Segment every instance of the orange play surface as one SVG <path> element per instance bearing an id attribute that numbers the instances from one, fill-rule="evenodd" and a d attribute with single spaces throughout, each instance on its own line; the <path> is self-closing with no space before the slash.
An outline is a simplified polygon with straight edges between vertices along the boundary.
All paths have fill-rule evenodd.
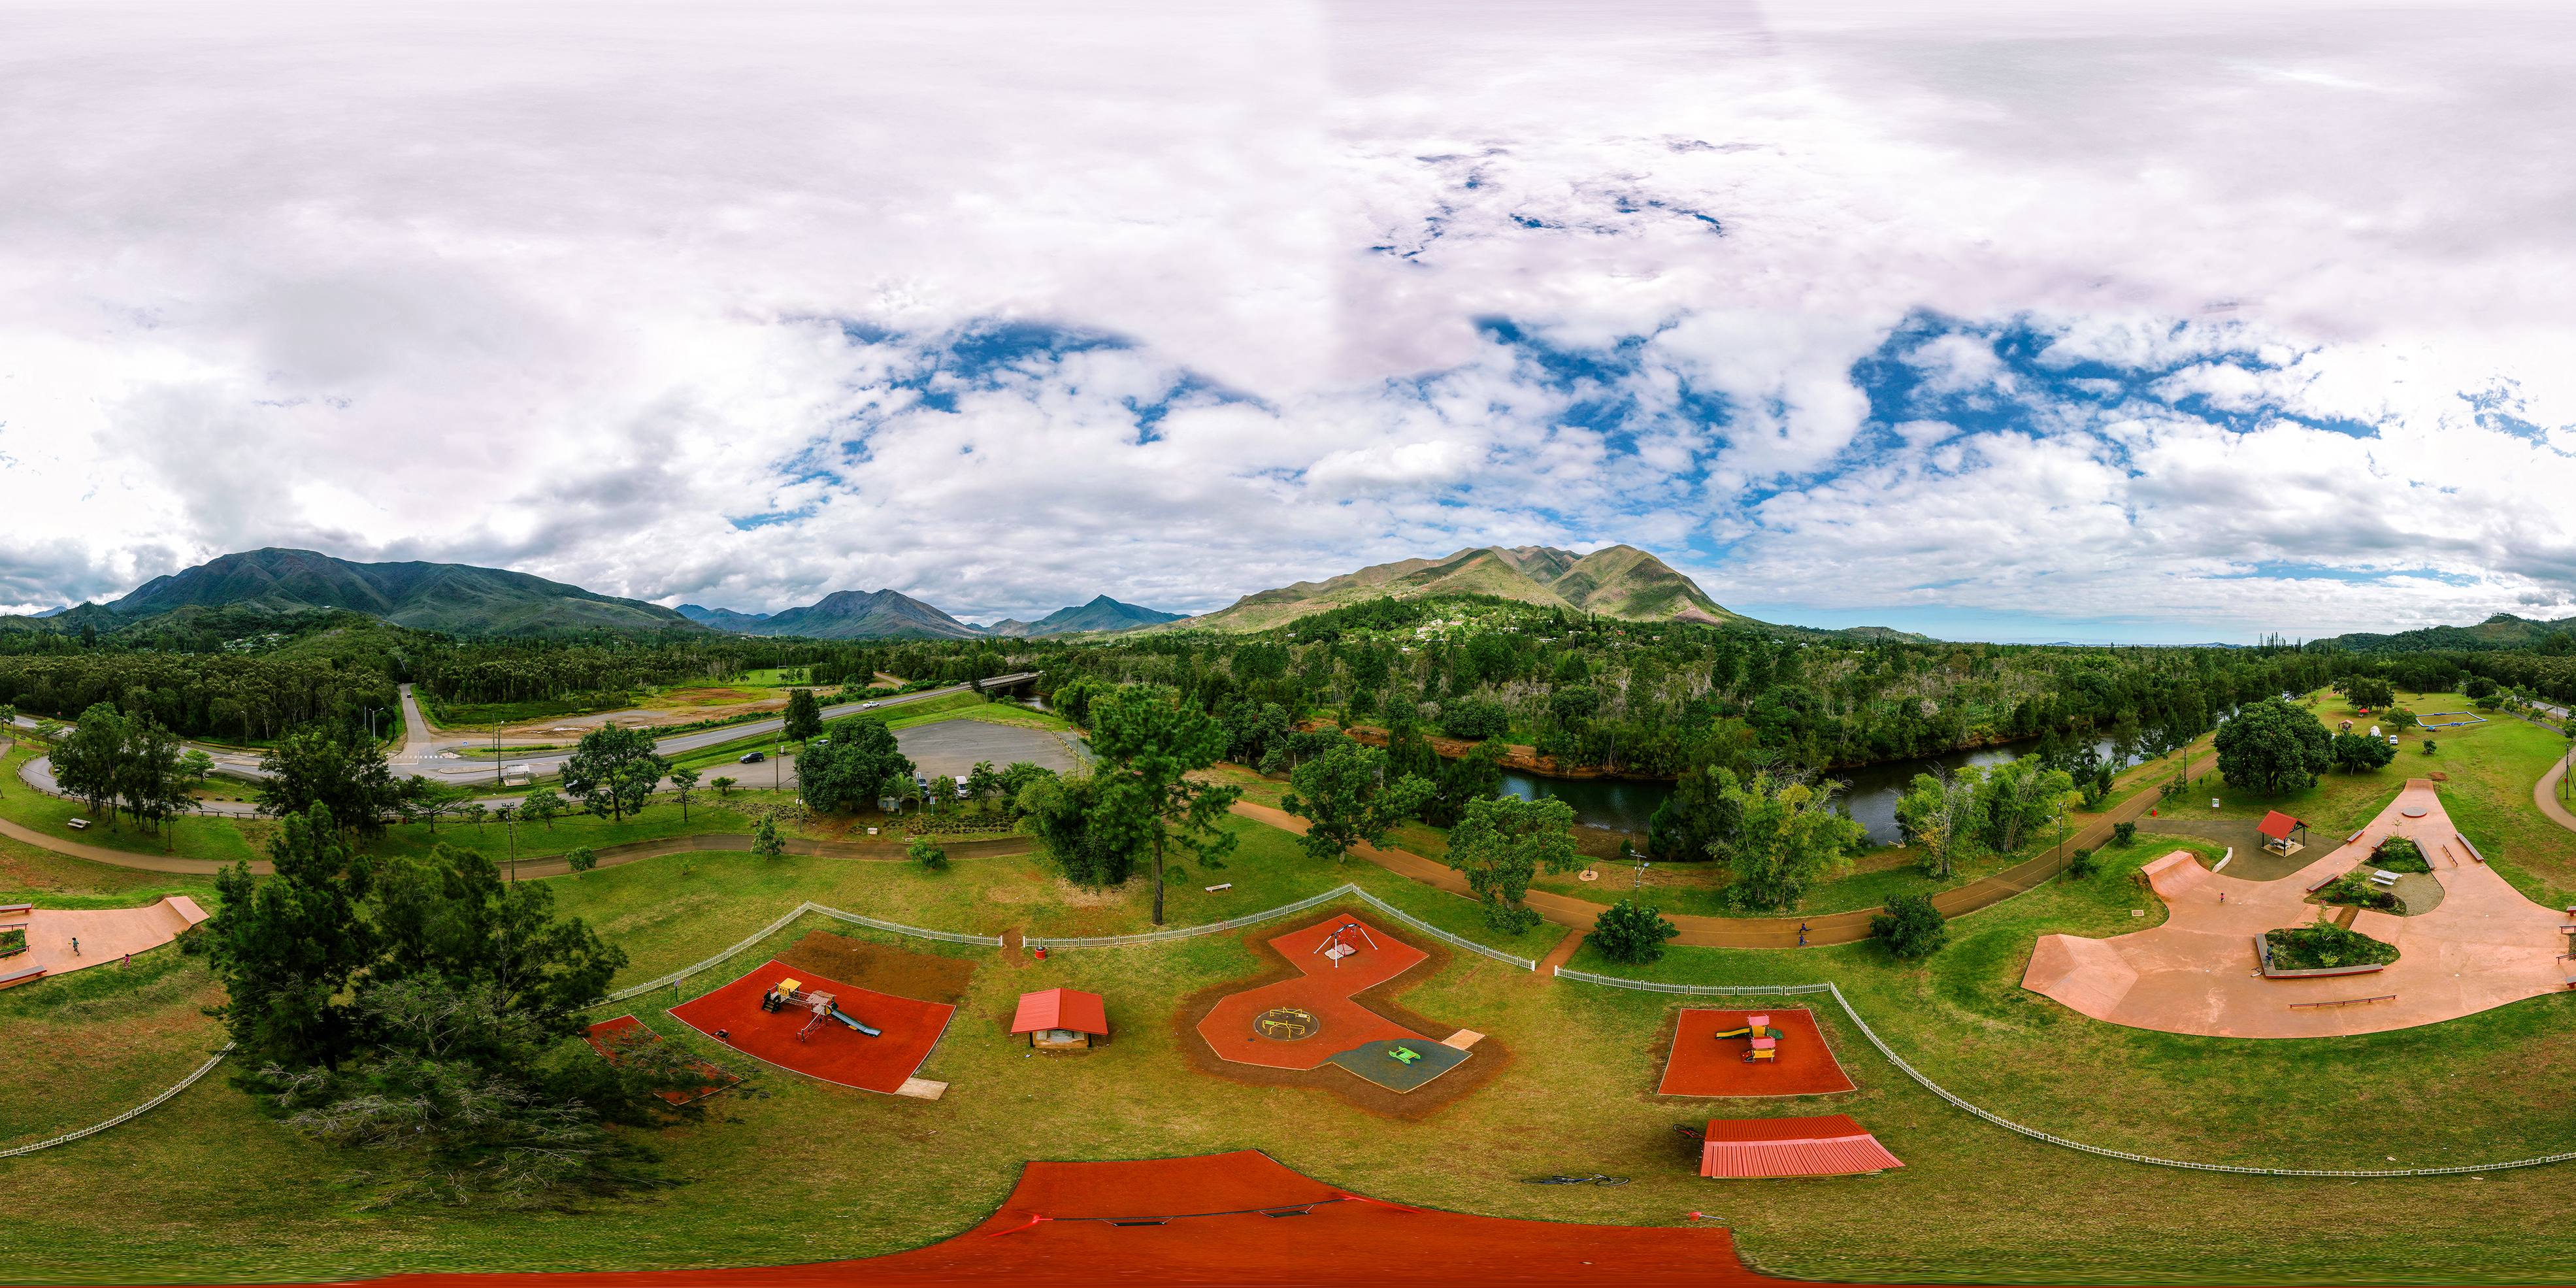
<path id="1" fill-rule="evenodd" d="M 1355 919 L 1339 916 L 1272 938 L 1267 943 L 1306 974 L 1224 997 L 1198 1025 L 1198 1031 L 1222 1060 L 1294 1070 L 1316 1069 L 1337 1052 L 1348 1051 L 1370 1041 L 1425 1037 L 1373 1013 L 1352 1000 L 1350 995 L 1391 979 L 1427 959 L 1427 954 L 1362 923 L 1368 935 L 1349 934 L 1342 940 L 1358 950 L 1333 962 L 1317 950 L 1337 928 Z M 1254 1021 L 1265 1012 L 1280 1007 L 1302 1008 L 1321 1022 L 1316 1032 L 1292 1042 L 1259 1035 Z"/>
<path id="2" fill-rule="evenodd" d="M 1133 1161 L 1029 1163 L 1003 1207 L 975 1228 L 931 1246 L 875 1258 L 784 1267 L 646 1272 L 403 1275 L 370 1282 L 407 1288 L 498 1288 L 502 1285 L 835 1285 L 905 1288 L 933 1285 L 1115 1282 L 1142 1285 L 1236 1285 L 1252 1288 L 1426 1281 L 1445 1284 L 1590 1285 L 1648 1288 L 1776 1283 L 1742 1265 L 1724 1228 L 1626 1227 L 1484 1217 L 1386 1204 L 1306 1177 L 1253 1150 L 1218 1155 Z"/>
<path id="3" fill-rule="evenodd" d="M 1697 1097 L 1758 1097 L 1825 1094 L 1855 1090 L 1855 1086 L 1825 1045 L 1811 1011 L 1804 1008 L 1768 1008 L 1761 1010 L 1684 1010 L 1681 1014 L 1658 1095 Z M 1717 1039 L 1713 1034 L 1746 1026 L 1748 1015 L 1769 1015 L 1768 1027 L 1782 1032 L 1775 1061 L 1747 1063 L 1741 1059 L 1749 1045 L 1743 1038 Z"/>
<path id="4" fill-rule="evenodd" d="M 943 1033 L 955 1007 L 893 996 L 843 984 L 773 960 L 720 988 L 669 1011 L 674 1017 L 713 1038 L 720 1029 L 729 1031 L 728 1045 L 768 1063 L 836 1084 L 893 1094 L 913 1075 Z M 836 994 L 840 1010 L 883 1032 L 881 1037 L 869 1037 L 828 1018 L 802 1043 L 794 1036 L 814 1018 L 809 1010 L 792 1006 L 770 1014 L 760 1010 L 760 998 L 781 978 L 797 978 L 805 991 Z"/>

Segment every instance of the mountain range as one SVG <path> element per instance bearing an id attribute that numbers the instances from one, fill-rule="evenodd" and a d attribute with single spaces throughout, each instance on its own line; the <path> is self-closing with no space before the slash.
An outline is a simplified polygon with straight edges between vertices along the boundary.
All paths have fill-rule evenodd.
<path id="1" fill-rule="evenodd" d="M 1723 608 L 1692 581 L 1647 552 L 1616 544 L 1586 555 L 1543 546 L 1465 548 L 1441 559 L 1416 558 L 1368 567 L 1319 582 L 1301 582 L 1244 596 L 1226 609 L 1184 620 L 1182 626 L 1255 633 L 1322 610 L 1382 597 L 1405 599 L 1447 594 L 1485 594 L 1582 613 L 1638 621 L 1684 621 L 1711 624 L 1765 625 Z"/>
<path id="2" fill-rule="evenodd" d="M 1185 620 L 1188 615 L 1163 612 L 1117 601 L 1104 594 L 1084 605 L 1060 609 L 1033 623 L 1007 619 L 982 628 L 987 634 L 999 637 L 1030 637 L 1093 631 L 1118 631 Z"/>
<path id="3" fill-rule="evenodd" d="M 701 629 L 673 610 L 637 600 L 608 596 L 523 573 L 465 565 L 416 562 L 362 564 L 303 550 L 271 548 L 223 555 L 204 564 L 155 579 L 103 607 L 120 625 L 185 609 L 221 606 L 277 615 L 329 608 L 359 611 L 406 627 L 463 635 L 530 635 L 602 627 L 618 629 Z M 53 629 L 72 628 L 82 621 L 107 629 L 96 605 L 83 605 L 43 620 Z"/>

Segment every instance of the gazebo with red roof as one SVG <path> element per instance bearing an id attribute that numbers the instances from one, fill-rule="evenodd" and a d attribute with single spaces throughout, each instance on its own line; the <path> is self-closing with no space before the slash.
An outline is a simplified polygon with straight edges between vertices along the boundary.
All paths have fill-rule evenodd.
<path id="1" fill-rule="evenodd" d="M 1704 1137 L 1701 1176 L 1717 1178 L 1831 1177 L 1875 1173 L 1904 1165 L 1847 1115 L 1742 1120 L 1710 1120 Z"/>
<path id="2" fill-rule="evenodd" d="M 1054 1048 L 1090 1047 L 1095 1037 L 1109 1034 L 1102 996 L 1065 987 L 1021 995 L 1011 1030 L 1012 1034 L 1029 1033 L 1031 1046 Z"/>
<path id="3" fill-rule="evenodd" d="M 2303 822 L 2278 811 L 2267 811 L 2266 815 L 2257 825 L 2258 832 L 2266 838 L 2266 846 L 2288 854 L 2304 847 L 2305 827 Z M 2299 840 L 2292 840 L 2294 832 Z"/>

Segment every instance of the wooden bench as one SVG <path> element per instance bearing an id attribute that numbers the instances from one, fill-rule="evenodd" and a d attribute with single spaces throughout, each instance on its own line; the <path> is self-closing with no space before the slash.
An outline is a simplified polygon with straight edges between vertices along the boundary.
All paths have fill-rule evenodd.
<path id="1" fill-rule="evenodd" d="M 2308 885 L 2305 889 L 2304 893 L 2313 893 L 2349 874 L 2345 873 L 2332 873 Z"/>
<path id="2" fill-rule="evenodd" d="M 91 822 L 85 819 L 75 818 L 67 821 L 67 826 L 74 830 L 85 830 L 91 826 Z"/>
<path id="3" fill-rule="evenodd" d="M 40 965 L 20 968 L 10 972 L 0 973 L 0 988 L 4 988 L 35 979 L 46 974 L 46 968 Z"/>
<path id="4" fill-rule="evenodd" d="M 2487 862 L 2480 851 L 2463 835 L 2455 834 L 2455 840 L 2480 864 L 2484 866 Z"/>
<path id="5" fill-rule="evenodd" d="M 6 917 L 30 913 L 34 910 L 32 903 L 18 903 L 16 904 L 0 904 L 0 917 Z M 2569 909 L 2571 914 L 2576 914 L 2576 906 Z"/>

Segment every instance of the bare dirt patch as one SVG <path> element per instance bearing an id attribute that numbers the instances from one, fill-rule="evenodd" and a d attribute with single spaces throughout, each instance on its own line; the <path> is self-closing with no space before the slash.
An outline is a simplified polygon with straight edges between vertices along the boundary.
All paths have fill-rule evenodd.
<path id="1" fill-rule="evenodd" d="M 1306 974 L 1267 942 L 1279 929 L 1271 924 L 1244 931 L 1241 942 L 1266 965 L 1258 975 L 1214 984 L 1185 997 L 1173 1017 L 1176 1042 L 1196 1072 L 1245 1085 L 1307 1087 L 1330 1092 L 1368 1113 L 1404 1121 L 1417 1121 L 1483 1086 L 1511 1063 L 1511 1052 L 1505 1044 L 1489 1035 L 1474 1046 L 1472 1057 L 1452 1072 L 1415 1091 L 1402 1094 L 1367 1081 L 1329 1064 L 1310 1070 L 1291 1070 L 1229 1062 L 1217 1056 L 1196 1028 L 1224 997 Z M 1393 998 L 1433 977 L 1451 961 L 1451 952 L 1435 941 L 1419 940 L 1380 928 L 1382 921 L 1370 920 L 1371 930 L 1426 953 L 1426 960 L 1381 984 L 1351 995 L 1353 1001 L 1372 1013 L 1438 1041 L 1462 1027 L 1429 1019 L 1397 1004 Z M 1366 918 L 1369 914 L 1355 907 L 1342 907 L 1326 912 L 1325 917 Z"/>
<path id="2" fill-rule="evenodd" d="M 814 930 L 777 958 L 784 965 L 807 970 L 848 984 L 895 996 L 955 1005 L 963 999 L 976 966 L 973 961 L 912 953 L 898 948 Z"/>
<path id="3" fill-rule="evenodd" d="M 1018 883 L 988 887 L 985 895 L 991 902 L 1009 904 L 1030 904 L 1050 901 L 1077 908 L 1100 908 L 1126 905 L 1135 899 L 1138 892 L 1122 888 L 1090 890 L 1060 878 L 1048 879 L 1035 873 Z"/>

